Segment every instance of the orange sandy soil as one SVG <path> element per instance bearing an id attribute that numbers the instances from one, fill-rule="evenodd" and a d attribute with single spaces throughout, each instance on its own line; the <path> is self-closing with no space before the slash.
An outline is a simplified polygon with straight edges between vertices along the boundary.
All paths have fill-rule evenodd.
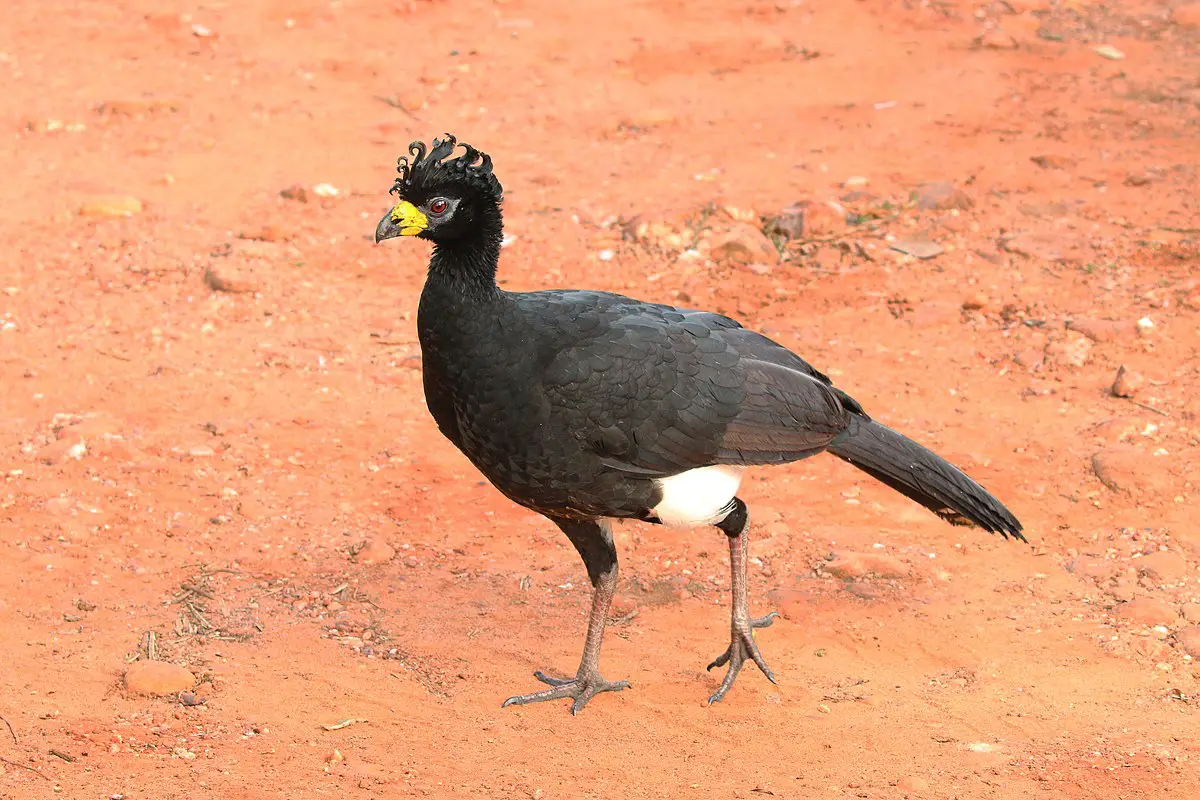
<path id="1" fill-rule="evenodd" d="M 313 0 L 205 3 L 8 1 L 0 34 L 0 169 L 0 717 L 0 797 L 19 798 L 589 797 L 1180 798 L 1200 796 L 1200 537 L 1196 525 L 1200 238 L 1200 9 L 1171 2 L 637 2 Z M 590 589 L 573 549 L 549 522 L 502 499 L 437 432 L 423 404 L 414 320 L 428 245 L 370 241 L 403 147 L 446 130 L 491 153 L 507 192 L 506 288 L 588 286 L 730 313 L 800 351 L 879 417 L 961 464 L 1011 506 L 1027 526 L 1029 546 L 949 525 L 831 457 L 753 473 L 743 491 L 752 513 L 752 612 L 785 615 L 758 637 L 780 685 L 747 668 L 724 704 L 704 705 L 720 676 L 703 668 L 728 642 L 728 556 L 721 533 L 618 525 L 623 577 L 602 668 L 634 689 L 598 697 L 575 719 L 562 703 L 500 709 L 504 697 L 537 688 L 531 670 L 574 671 Z M 737 218 L 758 225 L 795 201 L 811 201 L 817 226 L 773 255 L 739 265 L 705 248 Z M 186 667 L 197 681 L 188 694 L 131 692 L 125 670 L 152 658 Z M 888 247 L 914 238 L 943 249 L 924 261 Z M 1125 399 L 1109 391 L 1120 364 L 1135 373 Z"/>

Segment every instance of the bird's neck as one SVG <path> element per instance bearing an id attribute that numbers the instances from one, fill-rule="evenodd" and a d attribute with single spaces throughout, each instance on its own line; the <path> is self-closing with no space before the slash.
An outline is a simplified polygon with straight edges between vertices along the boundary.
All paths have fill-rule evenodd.
<path id="1" fill-rule="evenodd" d="M 460 294 L 467 300 L 492 298 L 501 292 L 496 283 L 496 275 L 503 234 L 503 228 L 499 208 L 486 210 L 475 229 L 475 235 L 449 243 L 435 244 L 429 267 L 429 282 L 438 284 L 440 288 Z"/>

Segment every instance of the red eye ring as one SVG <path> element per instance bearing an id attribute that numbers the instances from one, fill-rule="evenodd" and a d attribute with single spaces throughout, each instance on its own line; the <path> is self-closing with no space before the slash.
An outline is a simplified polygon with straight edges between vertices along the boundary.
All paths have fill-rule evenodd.
<path id="1" fill-rule="evenodd" d="M 432 201 L 429 207 L 431 212 L 435 214 L 443 214 L 448 208 L 448 202 L 442 198 L 437 198 Z"/>

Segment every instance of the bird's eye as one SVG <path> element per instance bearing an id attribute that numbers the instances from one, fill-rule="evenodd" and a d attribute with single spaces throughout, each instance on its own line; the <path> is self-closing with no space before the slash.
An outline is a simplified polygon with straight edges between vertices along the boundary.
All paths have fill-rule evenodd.
<path id="1" fill-rule="evenodd" d="M 443 214 L 449 207 L 448 201 L 442 198 L 437 198 L 432 201 L 429 206 L 430 211 L 434 214 Z"/>

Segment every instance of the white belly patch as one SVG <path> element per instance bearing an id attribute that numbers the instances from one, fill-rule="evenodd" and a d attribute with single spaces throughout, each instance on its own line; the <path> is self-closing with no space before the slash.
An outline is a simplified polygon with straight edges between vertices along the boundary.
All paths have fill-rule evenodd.
<path id="1" fill-rule="evenodd" d="M 740 483 L 744 467 L 724 465 L 716 465 L 695 469 L 656 481 L 662 492 L 662 499 L 652 512 L 663 524 L 672 527 L 691 527 L 714 524 L 724 518 L 730 509 Z"/>

